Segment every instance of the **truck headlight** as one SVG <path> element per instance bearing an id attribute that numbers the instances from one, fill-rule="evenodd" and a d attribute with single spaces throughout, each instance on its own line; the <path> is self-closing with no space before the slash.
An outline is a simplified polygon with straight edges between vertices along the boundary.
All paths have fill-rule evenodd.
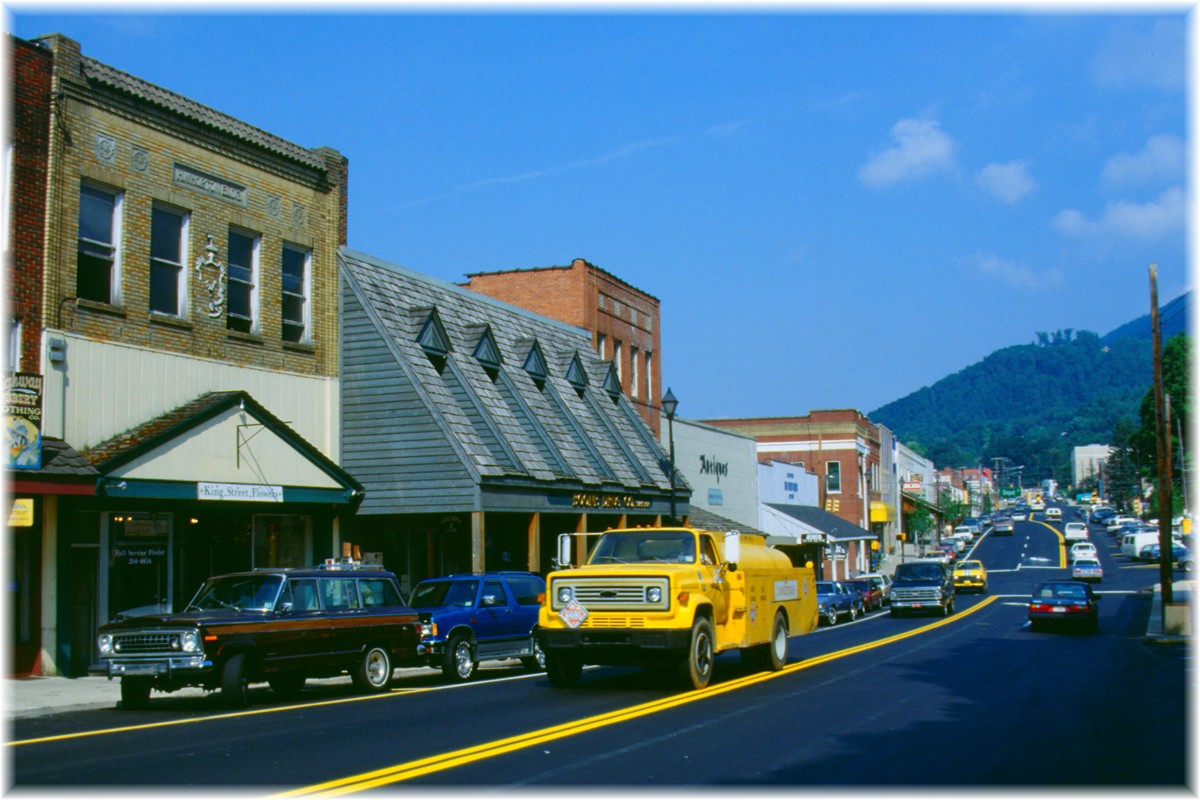
<path id="1" fill-rule="evenodd" d="M 566 585 L 557 587 L 557 596 L 558 602 L 564 604 L 568 603 L 572 600 L 573 594 L 572 588 Z"/>
<path id="2" fill-rule="evenodd" d="M 437 636 L 437 625 L 433 622 L 426 622 L 421 624 L 420 633 L 423 638 L 429 638 Z"/>
<path id="3" fill-rule="evenodd" d="M 201 648 L 199 632 L 192 630 L 183 632 L 180 637 L 180 647 L 183 652 L 190 653 L 198 652 Z"/>
<path id="4" fill-rule="evenodd" d="M 111 634 L 100 634 L 97 641 L 98 649 L 101 656 L 113 654 L 112 643 L 112 638 Z"/>
<path id="5" fill-rule="evenodd" d="M 653 586 L 646 589 L 646 599 L 648 603 L 657 604 L 662 601 L 662 591 L 661 587 Z"/>

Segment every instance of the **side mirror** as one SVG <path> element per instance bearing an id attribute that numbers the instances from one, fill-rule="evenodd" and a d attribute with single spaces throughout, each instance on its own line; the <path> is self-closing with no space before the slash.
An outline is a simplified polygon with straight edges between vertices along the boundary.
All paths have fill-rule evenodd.
<path id="1" fill-rule="evenodd" d="M 569 568 L 572 563 L 572 535 L 567 533 L 561 533 L 558 538 L 558 562 L 559 568 Z"/>
<path id="2" fill-rule="evenodd" d="M 281 615 L 288 615 L 292 613 L 294 609 L 293 603 L 289 601 L 284 601 L 276 611 Z"/>
<path id="3" fill-rule="evenodd" d="M 726 563 L 731 571 L 737 571 L 737 564 L 740 560 L 740 542 L 741 536 L 738 531 L 728 531 L 725 533 L 724 548 L 724 554 Z"/>

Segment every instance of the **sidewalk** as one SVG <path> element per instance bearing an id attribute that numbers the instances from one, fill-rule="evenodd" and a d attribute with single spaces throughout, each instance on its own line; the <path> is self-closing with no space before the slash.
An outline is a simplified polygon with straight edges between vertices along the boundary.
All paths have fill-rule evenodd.
<path id="1" fill-rule="evenodd" d="M 34 677 L 18 679 L 5 678 L 5 718 L 12 719 L 34 717 L 65 712 L 115 707 L 119 699 L 119 682 L 101 677 L 66 678 L 58 677 Z M 1164 631 L 1161 587 L 1156 583 L 1145 638 L 1146 642 L 1156 644 L 1185 644 L 1191 641 L 1189 624 L 1186 632 Z M 1195 580 L 1183 580 L 1173 583 L 1174 599 L 1176 603 L 1190 603 Z M 437 672 L 429 668 L 397 669 L 397 677 L 437 676 Z M 171 697 L 203 697 L 206 693 L 199 689 L 189 688 L 172 693 Z M 310 680 L 308 685 L 350 683 L 349 677 Z M 157 693 L 151 696 L 167 697 Z"/>

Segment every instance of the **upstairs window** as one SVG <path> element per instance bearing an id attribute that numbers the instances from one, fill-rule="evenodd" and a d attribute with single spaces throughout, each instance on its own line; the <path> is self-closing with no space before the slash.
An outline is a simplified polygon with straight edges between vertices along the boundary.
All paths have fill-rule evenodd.
<path id="1" fill-rule="evenodd" d="M 281 288 L 282 292 L 282 339 L 288 342 L 305 342 L 309 339 L 310 273 L 311 251 L 297 246 L 285 244 L 282 250 Z"/>
<path id="2" fill-rule="evenodd" d="M 183 316 L 183 310 L 186 306 L 186 286 L 184 265 L 188 218 L 186 213 L 157 205 L 152 208 L 151 220 L 150 311 L 176 317 Z"/>
<path id="3" fill-rule="evenodd" d="M 122 194 L 88 184 L 82 184 L 80 189 L 78 249 L 77 258 L 76 294 L 78 298 L 112 304 L 118 303 L 119 249 L 121 200 Z"/>
<path id="4" fill-rule="evenodd" d="M 248 333 L 256 333 L 258 329 L 258 294 L 257 290 L 260 236 L 230 228 L 228 242 L 227 293 L 227 329 Z"/>
<path id="5" fill-rule="evenodd" d="M 630 396 L 634 398 L 639 398 L 640 371 L 639 358 L 640 354 L 639 349 L 635 346 L 630 346 L 631 368 Z"/>
<path id="6" fill-rule="evenodd" d="M 841 493 L 841 477 L 840 462 L 835 461 L 831 461 L 826 463 L 826 491 L 829 493 Z"/>

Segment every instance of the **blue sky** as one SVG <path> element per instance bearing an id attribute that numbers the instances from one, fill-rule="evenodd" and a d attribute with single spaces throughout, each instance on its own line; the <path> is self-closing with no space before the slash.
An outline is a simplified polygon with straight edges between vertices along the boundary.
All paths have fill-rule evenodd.
<path id="1" fill-rule="evenodd" d="M 386 5 L 333 16 L 328 6 L 268 7 L 267 13 L 163 13 L 158 9 L 8 5 L 10 31 L 24 38 L 58 31 L 80 41 L 84 53 L 307 147 L 334 146 L 350 159 L 349 246 L 442 279 L 459 282 L 470 272 L 567 264 L 581 256 L 661 300 L 663 382 L 680 398 L 679 414 L 690 419 L 806 413 L 813 409 L 854 407 L 867 412 L 958 371 L 1003 346 L 1033 342 L 1037 332 L 1069 328 L 1106 332 L 1149 311 L 1148 264 L 1157 262 L 1162 303 L 1189 289 L 1187 6 L 1145 15 L 1125 7 L 1066 8 L 1066 13 L 1005 13 L 1003 9 L 769 7 L 751 16 L 720 8 L 589 8 L 557 15 L 537 7 L 458 10 L 445 15 Z"/>

